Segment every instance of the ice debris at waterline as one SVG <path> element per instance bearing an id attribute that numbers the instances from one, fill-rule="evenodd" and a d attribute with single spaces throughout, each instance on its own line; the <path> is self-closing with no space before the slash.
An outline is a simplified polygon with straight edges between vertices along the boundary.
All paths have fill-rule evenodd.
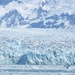
<path id="1" fill-rule="evenodd" d="M 43 30 L 39 29 L 38 32 L 37 31 L 37 29 L 34 29 L 30 31 L 28 30 L 19 30 L 21 31 L 15 30 L 0 30 L 0 65 L 4 65 L 3 64 L 7 65 L 12 64 L 27 65 L 59 65 L 68 66 L 75 65 L 75 40 L 74 33 L 67 30 L 66 31 L 64 30 L 65 31 L 58 29 L 60 30 L 53 30 L 55 29 L 51 30 Z M 36 35 L 36 31 L 37 33 Z M 64 34 L 65 32 L 65 36 Z M 43 32 L 45 33 L 42 33 Z M 50 33 L 51 32 L 53 33 Z"/>

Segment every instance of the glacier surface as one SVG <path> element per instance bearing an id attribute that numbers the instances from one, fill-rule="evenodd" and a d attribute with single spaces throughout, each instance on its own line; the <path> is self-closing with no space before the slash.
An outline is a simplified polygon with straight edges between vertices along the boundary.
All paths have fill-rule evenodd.
<path id="1" fill-rule="evenodd" d="M 71 31 L 63 29 L 21 29 L 23 30 L 19 29 L 1 29 L 0 32 L 0 65 L 61 65 L 67 67 L 75 65 L 75 36 L 73 31 Z"/>

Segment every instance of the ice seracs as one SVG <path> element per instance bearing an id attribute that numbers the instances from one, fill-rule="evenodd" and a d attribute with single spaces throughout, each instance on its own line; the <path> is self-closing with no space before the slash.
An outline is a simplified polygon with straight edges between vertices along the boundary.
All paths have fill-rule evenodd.
<path id="1" fill-rule="evenodd" d="M 75 49 L 74 51 L 75 47 L 75 39 L 74 32 L 68 31 L 70 30 L 62 29 L 26 29 L 22 30 L 18 29 L 19 30 L 15 29 L 3 29 L 1 30 L 0 31 L 0 58 L 3 58 L 0 61 L 1 61 L 0 64 L 14 64 L 29 65 L 62 65 L 68 68 L 70 66 L 71 66 L 75 65 Z"/>

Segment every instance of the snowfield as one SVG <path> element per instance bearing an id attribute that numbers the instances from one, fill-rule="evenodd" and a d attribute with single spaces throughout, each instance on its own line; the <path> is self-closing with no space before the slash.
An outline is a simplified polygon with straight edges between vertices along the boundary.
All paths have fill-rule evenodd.
<path id="1" fill-rule="evenodd" d="M 23 75 L 26 73 L 26 75 L 32 75 L 33 73 L 37 75 L 41 74 L 44 75 L 64 75 L 64 72 L 67 75 L 75 75 L 75 35 L 74 31 L 72 31 L 64 29 L 29 29 L 25 28 L 27 29 L 0 29 L 0 65 L 4 65 L 2 66 L 0 66 L 0 73 L 4 75 L 5 72 L 5 75 L 10 75 L 10 73 L 14 75 L 18 75 L 20 71 L 22 71 L 20 75 L 22 74 Z M 18 66 L 18 67 L 15 66 L 19 65 Z M 27 64 L 29 66 L 26 66 Z M 24 64 L 25 66 L 23 66 Z M 57 69 L 56 67 L 57 65 Z"/>

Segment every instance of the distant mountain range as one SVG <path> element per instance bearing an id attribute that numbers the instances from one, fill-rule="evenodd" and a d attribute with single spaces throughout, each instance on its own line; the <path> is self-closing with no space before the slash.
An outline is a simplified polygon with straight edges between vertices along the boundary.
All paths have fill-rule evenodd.
<path id="1" fill-rule="evenodd" d="M 71 0 L 68 0 L 64 3 L 61 2 L 64 2 L 64 0 L 60 1 L 61 0 L 50 0 L 52 1 L 46 0 L 41 0 L 43 1 L 38 0 L 34 1 L 36 0 L 29 1 L 31 0 L 23 0 L 25 1 L 19 0 L 6 0 L 8 1 L 4 0 L 0 0 L 0 6 L 1 10 L 2 10 L 4 11 L 0 13 L 3 15 L 0 15 L 0 27 L 3 28 L 15 28 L 20 27 L 24 26 L 22 27 L 33 28 L 64 28 L 68 29 L 71 28 L 75 28 L 75 13 L 71 12 L 71 14 L 68 12 L 72 11 L 72 9 L 75 5 L 72 6 L 72 8 L 70 4 L 72 4 L 74 0 L 70 1 Z M 62 3 L 63 5 L 60 5 Z M 60 8 L 59 5 L 61 6 Z"/>

